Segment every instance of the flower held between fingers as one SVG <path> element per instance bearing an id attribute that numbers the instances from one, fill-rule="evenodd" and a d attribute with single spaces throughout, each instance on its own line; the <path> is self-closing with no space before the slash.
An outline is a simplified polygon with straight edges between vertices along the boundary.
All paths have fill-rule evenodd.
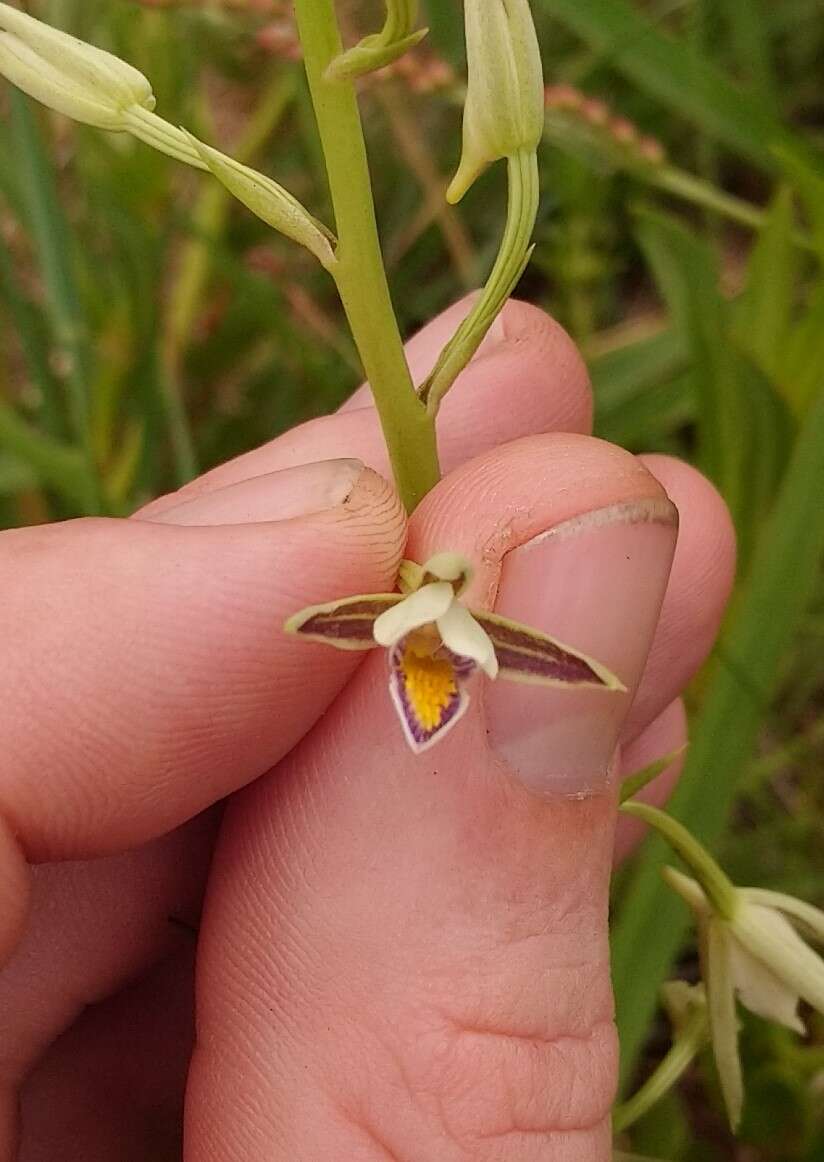
<path id="1" fill-rule="evenodd" d="M 403 592 L 361 595 L 305 609 L 285 622 L 286 631 L 345 650 L 367 650 L 381 645 L 389 651 L 389 690 L 408 742 L 416 754 L 435 744 L 459 721 L 469 705 L 469 681 L 479 669 L 491 679 L 502 677 L 517 681 L 554 686 L 592 686 L 615 691 L 625 690 L 621 682 L 598 662 L 532 628 L 492 614 L 469 611 L 459 600 L 471 577 L 471 564 L 457 554 L 439 553 L 423 565 L 404 561 L 399 575 Z"/>

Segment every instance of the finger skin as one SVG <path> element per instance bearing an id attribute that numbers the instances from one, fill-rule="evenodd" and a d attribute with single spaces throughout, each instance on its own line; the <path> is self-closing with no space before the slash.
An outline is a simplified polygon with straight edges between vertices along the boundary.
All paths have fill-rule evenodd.
<path id="1" fill-rule="evenodd" d="M 192 1013 L 193 943 L 166 960 L 143 979 L 106 1002 L 89 1007 L 70 1030 L 55 1043 L 24 1086 L 21 1095 L 21 1162 L 173 1162 L 180 1158 L 182 1110 L 185 1078 L 193 1038 Z"/>
<path id="2" fill-rule="evenodd" d="M 151 963 L 193 943 L 218 817 L 206 812 L 184 828 L 137 850 L 91 862 L 83 861 L 44 865 L 33 869 L 31 914 L 25 935 L 0 975 L 0 1008 L 3 1036 L 0 1040 L 0 1087 L 17 1086 L 52 1041 L 56 1031 L 67 1027 L 90 1005 L 96 1004 L 128 981 L 136 966 Z"/>
<path id="3" fill-rule="evenodd" d="M 121 897 L 126 910 L 135 907 L 144 920 L 145 942 L 121 941 L 118 920 L 123 911 L 115 898 L 100 890 L 109 882 L 108 860 L 99 861 L 85 868 L 86 895 L 97 907 L 98 928 L 90 933 L 83 925 L 84 910 L 61 889 L 59 871 L 40 880 L 24 955 L 38 958 L 46 978 L 50 952 L 50 928 L 57 927 L 79 952 L 61 971 L 59 979 L 37 993 L 19 996 L 13 988 L 5 992 L 4 1012 L 15 1012 L 16 1061 L 30 1061 L 37 1047 L 52 1037 L 71 1012 L 76 995 L 98 996 L 141 968 L 168 939 L 168 916 L 179 896 L 193 846 L 189 833 L 198 821 L 163 842 L 167 851 L 176 846 L 181 867 L 177 882 L 164 870 L 164 891 L 156 890 L 161 863 L 154 844 L 134 853 L 118 867 Z M 438 426 L 449 465 L 510 437 L 554 427 L 588 432 L 593 407 L 586 369 L 573 344 L 552 319 L 526 304 L 510 303 L 504 313 L 504 334 L 487 344 L 443 407 Z M 296 456 L 292 434 L 232 465 L 225 479 L 234 481 L 248 469 L 261 478 L 266 471 L 266 458 L 273 454 L 272 465 L 292 464 L 298 457 L 314 462 L 326 454 L 337 457 L 365 439 L 367 453 L 384 466 L 382 442 L 373 419 L 359 418 L 349 435 L 342 415 L 301 429 L 300 457 Z M 177 524 L 238 523 L 282 518 L 268 499 L 269 513 L 250 512 L 226 491 L 221 496 L 214 490 L 218 481 L 212 477 L 179 494 L 160 499 L 139 515 Z M 10 896 L 0 909 L 0 942 L 9 950 L 19 939 L 26 907 L 26 870 L 20 846 L 0 829 L 0 868 Z M 446 312 L 413 338 L 408 349 L 414 377 L 422 379 L 434 363 L 440 349 L 470 307 L 466 301 Z M 204 482 L 221 510 L 204 517 L 187 511 L 189 497 L 204 492 Z M 338 582 L 341 590 L 383 588 L 383 582 L 348 578 L 341 572 Z M 83 851 L 82 843 L 72 838 L 70 849 L 55 846 L 49 853 L 56 856 Z M 339 667 L 344 659 L 331 653 L 320 655 L 324 668 Z M 106 832 L 106 817 L 91 809 L 88 822 Z M 61 744 L 68 750 L 76 741 L 74 724 Z M 122 684 L 123 657 L 116 656 L 117 683 Z M 38 854 L 29 841 L 30 855 Z"/>
<path id="4" fill-rule="evenodd" d="M 146 522 L 93 520 L 4 533 L 0 547 L 0 583 L 4 592 L 2 627 L 9 657 L 0 679 L 4 750 L 0 766 L 0 809 L 31 860 L 78 858 L 115 852 L 165 833 L 270 768 L 306 731 L 357 667 L 359 655 L 313 651 L 283 631 L 284 619 L 302 607 L 346 593 L 391 589 L 405 541 L 405 518 L 394 491 L 375 473 L 365 472 L 345 504 L 310 517 L 265 524 L 187 528 Z"/>
<path id="5" fill-rule="evenodd" d="M 575 799 L 530 793 L 488 748 L 480 693 L 463 723 L 436 748 L 416 758 L 405 748 L 386 693 L 385 658 L 371 656 L 317 728 L 274 772 L 234 799 L 213 868 L 202 934 L 198 983 L 198 1041 L 187 1094 L 187 1162 L 235 1162 L 252 1156 L 292 1162 L 343 1157 L 361 1162 L 422 1157 L 432 1162 L 608 1161 L 616 1058 L 607 946 L 607 899 L 615 815 L 614 789 Z M 468 554 L 480 567 L 469 602 L 491 605 L 506 552 L 578 512 L 663 495 L 655 480 L 628 454 L 597 441 L 561 435 L 523 441 L 475 461 L 441 484 L 412 519 L 409 548 L 417 559 L 445 546 Z"/>
<path id="6" fill-rule="evenodd" d="M 4 964 L 21 937 L 24 930 L 30 895 L 30 879 L 29 870 L 17 839 L 6 822 L 0 816 L 0 968 Z"/>
<path id="7" fill-rule="evenodd" d="M 678 509 L 681 517 L 675 558 L 657 632 L 641 684 L 624 731 L 624 742 L 632 741 L 675 700 L 706 660 L 716 639 L 735 578 L 736 555 L 735 532 L 728 509 L 717 491 L 705 477 L 684 462 L 663 455 L 651 455 L 638 458 L 662 485 Z"/>
<path id="8" fill-rule="evenodd" d="M 443 472 L 448 473 L 473 456 L 520 437 L 551 431 L 590 433 L 592 420 L 592 395 L 584 362 L 568 335 L 542 311 L 521 302 L 511 302 L 503 312 L 504 336 L 486 346 L 470 364 L 445 400 L 438 420 L 439 450 Z M 322 417 L 297 427 L 271 443 L 223 464 L 179 491 L 174 498 L 163 498 L 146 507 L 141 515 L 154 516 L 183 497 L 199 494 L 243 479 L 316 460 L 344 455 L 357 457 L 388 478 L 391 474 L 377 416 L 363 388 L 350 405 L 334 416 Z M 435 361 L 440 350 L 471 306 L 465 299 L 428 326 L 409 343 L 410 361 L 417 382 L 422 380 Z"/>

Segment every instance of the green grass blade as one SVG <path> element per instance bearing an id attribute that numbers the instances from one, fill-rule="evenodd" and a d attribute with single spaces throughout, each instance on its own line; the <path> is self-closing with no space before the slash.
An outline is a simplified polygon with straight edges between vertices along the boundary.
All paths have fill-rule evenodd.
<path id="1" fill-rule="evenodd" d="M 794 186 L 799 193 L 811 225 L 814 245 L 820 262 L 824 263 L 824 177 L 816 166 L 785 147 L 779 146 L 776 151 L 776 156 L 785 176 Z"/>
<path id="2" fill-rule="evenodd" d="M 780 107 L 778 86 L 774 64 L 771 37 L 771 26 L 767 6 L 770 0 L 722 0 L 722 9 L 730 30 L 730 39 L 740 74 L 750 79 L 757 90 L 760 101 L 773 112 L 777 113 Z"/>
<path id="3" fill-rule="evenodd" d="M 0 244 L 0 300 L 5 302 L 24 358 L 30 382 L 39 392 L 40 404 L 39 411 L 41 420 L 48 433 L 58 437 L 65 437 L 66 433 L 60 392 L 48 362 L 48 338 L 38 313 L 31 302 L 24 297 L 8 253 L 4 245 Z"/>
<path id="4" fill-rule="evenodd" d="M 727 822 L 739 778 L 752 754 L 761 720 L 778 686 L 781 669 L 819 585 L 819 572 L 824 556 L 824 505 L 821 501 L 824 476 L 824 392 L 821 388 L 798 438 L 772 515 L 760 536 L 749 577 L 734 608 L 711 670 L 702 711 L 693 732 L 685 773 L 671 803 L 671 812 L 711 849 L 717 845 Z M 659 870 L 670 856 L 660 840 L 648 840 L 622 898 L 612 940 L 613 973 L 622 1046 L 622 1075 L 626 1081 L 639 1054 L 655 1008 L 658 988 L 668 973 L 687 930 L 688 916 L 680 902 L 662 889 Z"/>
<path id="5" fill-rule="evenodd" d="M 815 396 L 824 366 L 824 279 L 813 288 L 804 311 L 793 328 L 788 340 L 781 366 L 777 372 L 782 388 L 782 394 L 797 415 L 803 416 Z"/>
<path id="6" fill-rule="evenodd" d="M 693 382 L 696 395 L 700 466 L 718 485 L 737 520 L 744 510 L 745 464 L 748 447 L 748 420 L 736 367 L 725 331 L 726 306 L 718 290 L 718 268 L 712 248 L 668 215 L 645 210 L 638 217 L 638 236 L 677 326 L 690 345 L 693 364 Z"/>
<path id="7" fill-rule="evenodd" d="M 617 346 L 610 346 L 590 356 L 588 362 L 595 400 L 595 431 L 598 436 L 640 451 L 664 449 L 676 431 L 694 419 L 695 409 L 691 381 L 687 372 L 690 366 L 688 343 L 679 330 L 659 328 L 654 332 Z"/>
<path id="8" fill-rule="evenodd" d="M 780 386 L 784 350 L 791 324 L 800 273 L 799 253 L 793 243 L 794 219 L 794 201 L 792 191 L 785 186 L 777 194 L 770 209 L 765 225 L 754 247 L 748 264 L 746 286 L 736 305 L 733 331 L 738 344 L 773 382 Z"/>
<path id="9" fill-rule="evenodd" d="M 543 0 L 543 9 L 585 40 L 587 44 L 639 87 L 700 127 L 707 135 L 769 172 L 779 168 L 772 147 L 783 147 L 792 154 L 804 158 L 820 172 L 824 172 L 824 160 L 799 137 L 783 126 L 768 103 L 734 85 L 713 63 L 689 50 L 685 43 L 662 32 L 647 16 L 625 0 Z"/>
<path id="10" fill-rule="evenodd" d="M 14 496 L 21 492 L 32 490 L 38 486 L 39 482 L 37 475 L 26 461 L 13 453 L 3 452 L 0 456 L 0 496 Z"/>
<path id="11" fill-rule="evenodd" d="M 0 444 L 17 460 L 28 466 L 41 485 L 54 489 L 74 505 L 83 503 L 88 493 L 88 479 L 84 458 L 80 452 L 40 432 L 25 420 L 10 406 L 0 401 Z"/>
<path id="12" fill-rule="evenodd" d="M 66 384 L 72 427 L 86 460 L 88 481 L 83 506 L 84 512 L 91 513 L 102 511 L 100 487 L 93 455 L 89 417 L 89 385 L 91 381 L 91 350 L 78 287 L 75 279 L 69 228 L 55 188 L 54 176 L 30 102 L 16 90 L 10 92 L 11 118 L 18 181 L 45 286 L 49 313 L 57 349 L 55 353 L 66 370 Z"/>

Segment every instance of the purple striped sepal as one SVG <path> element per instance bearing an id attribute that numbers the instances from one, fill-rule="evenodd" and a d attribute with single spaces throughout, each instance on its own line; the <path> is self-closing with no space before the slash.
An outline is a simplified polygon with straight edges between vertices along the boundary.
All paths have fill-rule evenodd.
<path id="1" fill-rule="evenodd" d="M 617 691 L 625 690 L 619 679 L 597 661 L 537 630 L 494 614 L 469 612 L 458 599 L 472 574 L 470 564 L 455 554 L 439 554 L 422 566 L 405 561 L 401 574 L 404 593 L 361 595 L 305 609 L 285 622 L 286 631 L 345 650 L 366 650 L 381 645 L 389 651 L 389 690 L 410 747 L 419 754 L 441 739 L 459 720 L 469 705 L 468 682 L 479 668 L 493 679 L 497 677 L 527 683 L 574 688 L 588 686 Z"/>

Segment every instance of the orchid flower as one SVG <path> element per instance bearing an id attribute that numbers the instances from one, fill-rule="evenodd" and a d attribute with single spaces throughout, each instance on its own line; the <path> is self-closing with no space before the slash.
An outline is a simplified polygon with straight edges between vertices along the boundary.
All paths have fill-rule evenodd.
<path id="1" fill-rule="evenodd" d="M 735 886 L 706 849 L 680 822 L 650 804 L 632 800 L 622 803 L 621 812 L 637 817 L 655 828 L 679 854 L 696 878 L 692 878 L 669 866 L 662 873 L 667 884 L 683 898 L 693 912 L 698 930 L 713 1052 L 730 1123 L 735 1130 L 742 1112 L 744 1093 L 738 1045 L 737 1000 L 755 1014 L 803 1034 L 805 1030 L 797 1009 L 801 999 L 824 1015 L 824 959 L 814 951 L 803 937 L 824 945 L 824 911 L 784 893 Z"/>
<path id="2" fill-rule="evenodd" d="M 743 1102 L 743 1088 L 737 1043 L 738 1029 L 735 1013 L 735 999 L 756 1015 L 803 1034 L 806 1029 L 797 1011 L 801 999 L 824 1015 L 824 960 L 806 943 L 800 932 L 819 942 L 824 942 L 824 912 L 787 894 L 762 889 L 734 888 L 730 916 L 719 915 L 698 882 L 672 868 L 663 869 L 666 882 L 686 901 L 695 915 L 701 941 L 703 974 L 707 992 L 713 1047 L 724 1097 L 732 1125 L 737 1125 Z"/>
<path id="3" fill-rule="evenodd" d="M 406 738 L 414 753 L 421 753 L 440 740 L 459 721 L 469 705 L 469 681 L 479 669 L 491 679 L 499 677 L 527 683 L 569 687 L 592 686 L 615 691 L 625 690 L 621 682 L 598 662 L 536 630 L 494 614 L 470 611 L 460 600 L 473 574 L 469 562 L 455 553 L 439 553 L 422 565 L 405 560 L 400 568 L 400 592 L 360 595 L 305 609 L 285 622 L 285 631 L 344 650 L 367 650 L 380 646 L 389 650 L 389 690 Z"/>

